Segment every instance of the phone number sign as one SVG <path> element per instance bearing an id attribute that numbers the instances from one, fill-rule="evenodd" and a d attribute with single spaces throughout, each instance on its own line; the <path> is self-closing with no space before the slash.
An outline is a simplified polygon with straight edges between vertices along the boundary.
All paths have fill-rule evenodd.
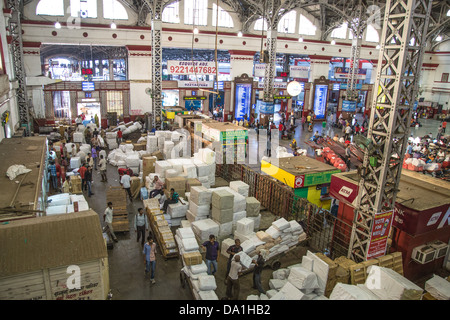
<path id="1" fill-rule="evenodd" d="M 167 70 L 168 74 L 177 75 L 197 74 L 204 75 L 215 75 L 217 70 L 216 71 L 216 66 L 215 62 L 207 61 L 187 61 L 167 60 Z"/>

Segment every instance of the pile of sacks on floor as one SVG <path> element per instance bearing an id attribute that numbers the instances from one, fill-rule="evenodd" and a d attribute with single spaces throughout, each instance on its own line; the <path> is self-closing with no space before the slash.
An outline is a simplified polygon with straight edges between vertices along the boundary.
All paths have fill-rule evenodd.
<path id="1" fill-rule="evenodd" d="M 119 146 L 117 142 L 117 133 L 119 129 L 122 131 L 122 137 L 124 138 L 131 133 L 142 130 L 142 124 L 139 122 L 131 122 L 124 124 L 126 123 L 120 122 L 119 125 L 110 131 L 106 132 L 106 142 L 108 146 L 109 149 L 112 150 L 118 148 Z"/>
<path id="2" fill-rule="evenodd" d="M 119 168 L 130 168 L 135 175 L 141 172 L 142 166 L 142 156 L 148 153 L 143 150 L 139 151 L 135 151 L 133 144 L 129 143 L 130 144 L 121 144 L 118 148 L 113 150 L 108 153 L 107 159 L 110 164 Z"/>
<path id="3" fill-rule="evenodd" d="M 206 264 L 203 260 L 200 251 L 200 247 L 198 243 L 193 230 L 189 225 L 185 227 L 181 227 L 176 230 L 175 238 L 178 245 L 179 251 L 182 258 L 183 267 L 181 270 L 188 277 L 193 289 L 193 293 L 196 300 L 218 300 L 218 297 L 215 291 L 217 287 L 215 277 L 207 274 L 207 268 Z"/>
<path id="4" fill-rule="evenodd" d="M 159 151 L 164 155 L 164 159 L 189 158 L 191 151 L 191 147 L 187 140 L 191 138 L 189 135 L 183 132 L 174 130 L 176 131 L 155 131 L 154 135 L 148 135 L 146 138 L 146 146 L 147 152 L 152 153 Z"/>
<path id="5" fill-rule="evenodd" d="M 46 215 L 52 215 L 69 213 L 89 210 L 89 206 L 88 203 L 83 195 L 72 194 L 66 193 L 54 195 L 48 197 L 48 205 L 46 209 Z"/>

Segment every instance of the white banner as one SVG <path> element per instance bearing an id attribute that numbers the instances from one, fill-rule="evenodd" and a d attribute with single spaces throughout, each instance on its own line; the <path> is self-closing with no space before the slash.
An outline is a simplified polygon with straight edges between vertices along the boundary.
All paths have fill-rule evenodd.
<path id="1" fill-rule="evenodd" d="M 214 84 L 214 81 L 178 81 L 178 88 L 213 88 Z"/>
<path id="2" fill-rule="evenodd" d="M 285 89 L 287 88 L 287 84 L 289 84 L 286 82 L 274 82 L 274 86 L 273 87 L 277 89 Z M 264 83 L 265 82 L 262 81 L 258 82 L 258 87 L 259 89 L 263 89 L 264 87 Z"/>
<path id="3" fill-rule="evenodd" d="M 265 77 L 265 68 L 266 64 L 255 64 L 254 67 L 254 77 Z"/>
<path id="4" fill-rule="evenodd" d="M 307 66 L 290 66 L 290 72 L 289 76 L 292 78 L 301 78 L 305 79 L 309 77 L 309 69 L 311 69 Z"/>
<path id="5" fill-rule="evenodd" d="M 216 75 L 216 66 L 214 61 L 189 61 L 167 60 L 167 68 L 168 74 L 183 75 L 189 74 L 210 75 Z"/>

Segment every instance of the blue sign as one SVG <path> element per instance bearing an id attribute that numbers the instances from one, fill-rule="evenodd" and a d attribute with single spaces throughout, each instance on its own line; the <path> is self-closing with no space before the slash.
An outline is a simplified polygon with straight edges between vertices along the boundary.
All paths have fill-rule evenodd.
<path id="1" fill-rule="evenodd" d="M 341 83 L 340 85 L 340 89 L 345 90 L 347 89 L 347 83 Z M 356 84 L 356 89 L 358 90 L 362 89 L 362 84 Z"/>
<path id="2" fill-rule="evenodd" d="M 342 111 L 345 112 L 356 112 L 357 101 L 343 100 L 342 107 Z"/>
<path id="3" fill-rule="evenodd" d="M 413 111 L 416 111 L 418 106 L 418 102 L 417 99 L 414 103 L 413 107 Z"/>
<path id="4" fill-rule="evenodd" d="M 83 81 L 82 84 L 82 91 L 95 91 L 95 83 L 92 81 Z"/>
<path id="5" fill-rule="evenodd" d="M 257 108 L 259 109 L 259 113 L 266 114 L 273 114 L 274 112 L 274 103 L 272 102 L 265 102 L 261 100 L 257 100 Z"/>
<path id="6" fill-rule="evenodd" d="M 234 118 L 239 121 L 244 119 L 246 115 L 249 119 L 251 104 L 252 84 L 236 83 L 235 98 L 235 113 Z"/>
<path id="7" fill-rule="evenodd" d="M 202 101 L 200 100 L 188 100 L 186 101 L 185 102 L 185 109 L 188 111 L 194 111 L 201 110 L 202 106 Z"/>
<path id="8" fill-rule="evenodd" d="M 214 90 L 219 90 L 223 90 L 224 88 L 224 82 L 222 81 L 217 81 L 219 82 L 214 82 Z M 218 89 L 217 88 L 217 83 L 218 85 Z"/>
<path id="9" fill-rule="evenodd" d="M 324 119 L 326 110 L 327 100 L 328 85 L 316 85 L 315 89 L 314 106 L 314 114 L 316 115 L 316 119 Z"/>

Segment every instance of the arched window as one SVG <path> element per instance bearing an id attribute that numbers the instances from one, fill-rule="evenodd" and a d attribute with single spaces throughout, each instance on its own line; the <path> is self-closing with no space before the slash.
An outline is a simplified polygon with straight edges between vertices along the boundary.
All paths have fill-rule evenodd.
<path id="1" fill-rule="evenodd" d="M 116 0 L 103 0 L 103 15 L 105 19 L 124 20 L 128 20 L 128 15 L 126 10 L 124 6 Z"/>
<path id="2" fill-rule="evenodd" d="M 40 0 L 36 7 L 36 15 L 40 15 L 59 16 L 64 16 L 64 0 Z"/>
<path id="3" fill-rule="evenodd" d="M 300 15 L 299 22 L 299 34 L 306 35 L 310 35 L 314 36 L 316 32 L 317 27 L 307 18 L 303 15 Z"/>
<path id="4" fill-rule="evenodd" d="M 179 2 L 175 2 L 165 7 L 162 14 L 162 20 L 163 22 L 172 23 L 180 23 L 179 10 Z"/>
<path id="5" fill-rule="evenodd" d="M 70 5 L 71 15 L 72 17 L 91 18 L 97 18 L 97 0 L 70 0 Z"/>
<path id="6" fill-rule="evenodd" d="M 265 30 L 267 30 L 267 23 L 263 18 L 259 18 L 261 19 L 256 20 L 254 26 L 254 30 L 260 31 L 264 29 Z"/>
<path id="7" fill-rule="evenodd" d="M 366 35 L 365 40 L 369 42 L 374 42 L 378 43 L 380 39 L 379 40 L 379 35 L 377 30 L 371 25 L 368 25 L 366 31 Z"/>
<path id="8" fill-rule="evenodd" d="M 230 14 L 225 10 L 219 6 L 218 13 L 218 26 L 220 27 L 224 27 L 233 28 L 234 26 L 233 20 Z M 216 27 L 217 11 L 217 6 L 214 2 L 213 4 L 212 17 L 212 25 Z"/>
<path id="9" fill-rule="evenodd" d="M 331 34 L 331 38 L 347 39 L 347 33 L 348 23 L 346 22 L 339 27 L 333 30 Z"/>
<path id="10" fill-rule="evenodd" d="M 293 33 L 295 32 L 295 28 L 297 13 L 296 11 L 290 11 L 281 18 L 278 24 L 278 32 L 287 33 Z"/>
<path id="11" fill-rule="evenodd" d="M 185 0 L 184 3 L 185 10 L 184 15 L 184 24 L 207 26 L 207 6 L 208 0 Z"/>

